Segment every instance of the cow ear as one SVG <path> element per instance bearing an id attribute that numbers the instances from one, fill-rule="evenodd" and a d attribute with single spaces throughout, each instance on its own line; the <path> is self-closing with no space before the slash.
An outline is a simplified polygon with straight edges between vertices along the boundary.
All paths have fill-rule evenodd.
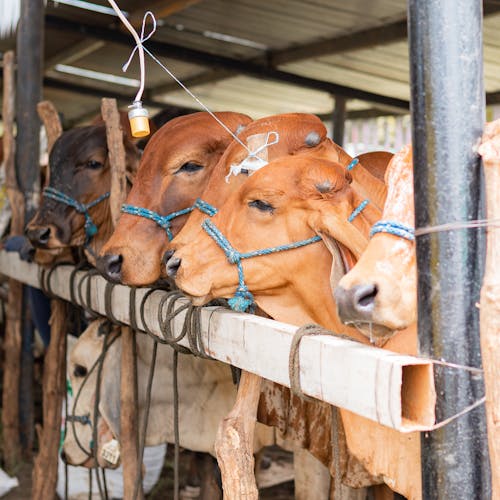
<path id="1" fill-rule="evenodd" d="M 322 239 L 323 242 L 330 252 L 332 256 L 332 265 L 330 275 L 330 282 L 331 290 L 333 291 L 342 277 L 346 272 L 346 269 L 342 253 L 339 246 L 338 242 L 328 234 L 322 232 L 318 234 Z"/>

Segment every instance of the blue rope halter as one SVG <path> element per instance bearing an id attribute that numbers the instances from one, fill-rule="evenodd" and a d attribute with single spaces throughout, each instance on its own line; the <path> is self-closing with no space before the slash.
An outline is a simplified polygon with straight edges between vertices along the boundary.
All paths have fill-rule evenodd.
<path id="1" fill-rule="evenodd" d="M 359 162 L 359 160 L 358 158 L 354 158 L 347 166 L 346 169 L 347 171 L 351 171 Z"/>
<path id="2" fill-rule="evenodd" d="M 375 223 L 372 227 L 370 233 L 370 237 L 372 237 L 378 233 L 386 233 L 390 234 L 406 239 L 410 241 L 415 241 L 415 232 L 413 228 L 405 225 L 396 221 L 386 221 L 382 220 Z"/>
<path id="3" fill-rule="evenodd" d="M 252 313 L 254 309 L 254 299 L 245 282 L 244 274 L 241 260 L 299 248 L 320 241 L 321 237 L 317 236 L 291 243 L 274 247 L 270 247 L 249 252 L 240 252 L 235 249 L 224 235 L 220 231 L 209 219 L 205 219 L 202 224 L 202 227 L 207 233 L 224 252 L 229 262 L 237 266 L 238 274 L 238 287 L 234 297 L 228 300 L 229 305 L 234 311 L 241 312 L 246 312 L 249 308 Z"/>
<path id="4" fill-rule="evenodd" d="M 348 218 L 348 222 L 352 223 L 357 216 L 363 211 L 368 204 L 370 200 L 365 199 L 354 209 Z"/>
<path id="5" fill-rule="evenodd" d="M 165 230 L 169 241 L 173 240 L 173 236 L 171 230 L 171 220 L 177 217 L 190 213 L 196 208 L 207 215 L 211 217 L 217 213 L 217 209 L 208 203 L 198 198 L 192 206 L 163 216 L 153 211 L 148 209 L 127 204 L 122 204 L 121 211 L 128 214 L 146 218 L 152 220 Z"/>
<path id="6" fill-rule="evenodd" d="M 106 199 L 110 196 L 110 192 L 105 193 L 88 204 L 84 204 L 80 202 L 60 191 L 52 187 L 45 187 L 42 194 L 46 197 L 67 205 L 73 208 L 85 217 L 85 222 L 84 226 L 86 238 L 85 245 L 88 245 L 91 239 L 98 231 L 98 229 L 89 213 L 89 209 L 93 207 Z"/>

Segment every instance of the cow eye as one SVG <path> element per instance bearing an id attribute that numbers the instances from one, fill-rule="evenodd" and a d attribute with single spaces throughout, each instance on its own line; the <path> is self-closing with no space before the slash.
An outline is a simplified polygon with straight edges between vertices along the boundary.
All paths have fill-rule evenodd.
<path id="1" fill-rule="evenodd" d="M 75 364 L 74 373 L 73 371 L 74 376 L 79 378 L 84 377 L 87 375 L 87 369 L 85 366 L 77 364 L 76 366 Z"/>
<path id="2" fill-rule="evenodd" d="M 271 214 L 274 210 L 274 207 L 270 204 L 264 201 L 260 200 L 255 200 L 248 203 L 248 206 L 255 208 L 263 212 L 271 212 Z"/>
<path id="3" fill-rule="evenodd" d="M 102 167 L 103 165 L 102 163 L 96 160 L 88 160 L 86 164 L 87 167 L 93 169 L 97 169 Z"/>
<path id="4" fill-rule="evenodd" d="M 192 173 L 200 170 L 204 168 L 203 166 L 193 162 L 187 162 L 182 165 L 175 173 L 179 173 L 183 172 Z"/>

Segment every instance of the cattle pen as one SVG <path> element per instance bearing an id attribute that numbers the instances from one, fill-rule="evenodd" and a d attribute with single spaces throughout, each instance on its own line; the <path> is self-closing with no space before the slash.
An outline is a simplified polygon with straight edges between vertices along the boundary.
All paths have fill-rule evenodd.
<path id="1" fill-rule="evenodd" d="M 146 498 L 143 456 L 146 446 L 174 443 L 173 491 L 150 498 L 256 499 L 267 498 L 258 481 L 259 447 L 279 444 L 294 456 L 295 499 L 500 499 L 500 382 L 497 364 L 500 330 L 499 232 L 500 134 L 493 121 L 500 101 L 500 3 L 496 0 L 383 0 L 343 2 L 339 0 L 141 0 L 0 0 L 0 49 L 2 72 L 1 225 L 7 216 L 0 253 L 3 311 L 2 466 L 14 476 L 23 461 L 34 467 L 30 499 L 54 498 L 71 454 L 64 441 L 74 439 L 86 458 L 75 461 L 91 470 L 84 498 L 109 498 L 104 470 L 121 462 L 122 498 Z M 379 230 L 412 247 L 418 279 L 388 283 L 415 298 L 413 322 L 392 329 L 386 345 L 377 337 L 389 327 L 373 315 L 358 324 L 339 307 L 322 325 L 330 303 L 341 305 L 342 274 L 355 269 Z M 216 360 L 235 384 L 220 404 L 207 397 L 182 422 L 182 405 L 195 384 L 217 386 L 205 372 L 183 391 L 180 363 L 190 353 L 196 356 L 193 372 Z M 321 164 L 327 155 L 341 175 L 315 184 L 316 198 L 303 200 L 306 184 L 321 167 L 314 165 L 295 183 L 276 176 L 272 204 L 250 196 L 238 178 L 246 175 L 263 194 L 264 171 L 283 172 L 283 157 L 299 172 L 309 157 Z M 328 256 L 327 297 L 322 282 L 300 283 L 302 268 L 323 268 L 319 258 L 285 269 L 287 288 L 303 288 L 312 303 L 296 305 L 285 292 L 276 299 L 281 267 L 251 267 L 250 261 L 293 254 L 321 255 L 320 244 Z M 216 487 L 189 496 L 178 470 L 180 447 L 218 457 L 218 469 L 210 461 L 204 474 Z M 389 200 L 395 195 L 389 172 L 404 172 L 405 160 L 411 163 L 411 222 L 407 225 L 384 219 Z M 67 344 L 69 331 L 85 340 L 96 317 L 109 329 L 98 330 L 95 363 L 83 368 Z M 252 227 L 264 228 L 292 206 L 295 211 L 274 233 L 290 227 L 291 241 L 267 243 Z M 134 138 L 118 106 L 140 126 L 151 126 L 152 140 Z M 42 361 L 34 361 L 35 335 L 43 338 L 44 325 L 48 331 Z M 168 349 L 171 380 L 153 380 Z M 216 250 L 226 269 L 200 257 L 198 248 Z M 99 151 L 69 167 L 78 145 Z M 363 155 L 384 150 L 382 174 Z M 194 423 L 213 420 L 221 415 L 208 439 Z M 362 305 L 382 294 L 379 284 L 364 290 Z M 204 287 L 217 265 L 222 269 L 204 295 L 194 288 Z M 183 205 L 183 189 L 198 182 L 199 190 Z M 41 327 L 39 299 L 53 314 Z M 350 195 L 335 205 L 334 182 Z M 97 132 L 65 142 L 84 125 Z M 173 153 L 160 149 L 167 140 L 181 162 L 171 169 Z M 91 397 L 82 389 L 91 375 L 97 379 Z M 157 386 L 170 394 L 156 409 Z M 249 251 L 237 250 L 240 242 L 254 235 Z M 67 476 L 58 497 L 71 498 Z M 151 349 L 152 358 L 141 373 L 141 357 Z M 219 286 L 229 274 L 238 278 L 229 287 Z M 160 430 L 161 440 L 150 439 L 147 428 Z M 213 167 L 202 188 L 197 176 Z M 164 116 L 148 121 L 144 108 Z M 296 229 L 308 213 L 305 236 Z M 230 168 L 215 183 L 218 165 Z M 341 318 L 347 330 L 332 331 Z M 129 57 L 130 69 L 122 75 L 122 65 Z"/>

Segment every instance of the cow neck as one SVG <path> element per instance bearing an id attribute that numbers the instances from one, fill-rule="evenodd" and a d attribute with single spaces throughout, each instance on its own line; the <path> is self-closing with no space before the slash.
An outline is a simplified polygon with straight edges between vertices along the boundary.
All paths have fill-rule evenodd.
<path id="1" fill-rule="evenodd" d="M 314 248 L 313 265 L 303 267 L 303 273 L 299 280 L 295 281 L 295 277 L 291 278 L 291 282 L 284 287 L 277 290 L 252 292 L 256 303 L 260 308 L 275 320 L 299 326 L 309 323 L 316 323 L 338 334 L 344 334 L 367 344 L 367 339 L 355 329 L 347 326 L 342 323 L 337 315 L 335 303 L 330 284 L 330 274 L 333 262 L 332 255 L 323 243 L 317 243 L 310 249 Z"/>

